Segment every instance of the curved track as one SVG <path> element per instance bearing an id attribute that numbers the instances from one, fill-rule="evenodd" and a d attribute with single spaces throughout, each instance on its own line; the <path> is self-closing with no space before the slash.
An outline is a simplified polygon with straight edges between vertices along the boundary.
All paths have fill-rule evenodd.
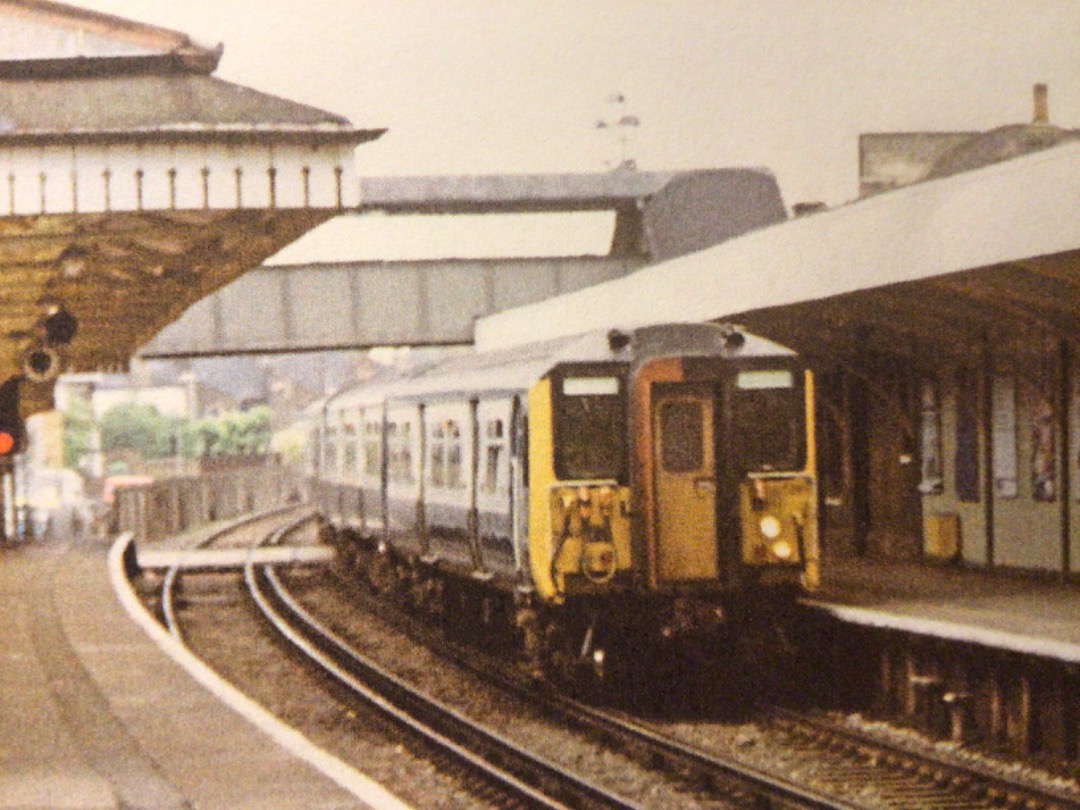
<path id="1" fill-rule="evenodd" d="M 471 791 L 485 797 L 493 806 L 541 808 L 631 808 L 635 805 L 555 765 L 524 751 L 494 732 L 413 691 L 409 685 L 360 656 L 311 617 L 286 592 L 271 567 L 248 561 L 243 575 L 253 602 L 271 625 L 311 663 L 347 690 L 352 700 L 363 703 L 425 743 L 442 766 L 457 772 Z M 182 639 L 183 634 L 175 605 L 178 600 L 175 594 L 182 572 L 172 569 L 163 582 L 162 608 L 170 634 Z M 287 534 L 309 518 L 284 522 L 260 540 L 270 545 L 281 541 Z M 231 542 L 222 532 L 206 542 Z"/>

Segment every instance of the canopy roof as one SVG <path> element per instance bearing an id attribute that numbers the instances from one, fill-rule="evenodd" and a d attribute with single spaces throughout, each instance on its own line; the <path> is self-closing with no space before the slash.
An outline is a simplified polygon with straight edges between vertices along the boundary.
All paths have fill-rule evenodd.
<path id="1" fill-rule="evenodd" d="M 961 357 L 990 343 L 1014 342 L 1018 350 L 1039 345 L 1033 335 L 1076 342 L 1080 320 L 1080 143 L 1073 142 L 968 172 L 913 185 L 746 234 L 718 246 L 646 268 L 627 277 L 478 321 L 477 346 L 492 349 L 618 323 L 638 325 L 680 319 L 734 321 L 808 354 L 831 358 L 882 353 L 921 357 L 930 365 L 949 354 Z"/>

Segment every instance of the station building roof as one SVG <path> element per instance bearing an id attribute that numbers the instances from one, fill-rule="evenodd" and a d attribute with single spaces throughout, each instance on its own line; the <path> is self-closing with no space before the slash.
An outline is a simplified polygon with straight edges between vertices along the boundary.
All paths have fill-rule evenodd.
<path id="1" fill-rule="evenodd" d="M 605 173 L 480 175 L 363 178 L 360 212 L 379 211 L 392 214 L 437 214 L 561 212 L 611 210 L 617 214 L 610 252 L 615 256 L 642 256 L 651 261 L 660 261 L 720 243 L 735 236 L 786 219 L 786 212 L 778 184 L 771 171 L 761 168 L 731 167 L 666 171 L 642 171 L 621 168 Z"/>
<path id="2" fill-rule="evenodd" d="M 354 130 L 346 119 L 309 106 L 298 104 L 209 76 L 189 72 L 55 76 L 29 78 L 4 76 L 0 69 L 0 96 L 6 103 L 0 117 L 0 131 L 6 144 L 67 144 L 161 142 L 187 142 L 199 140 L 265 142 L 303 140 L 361 142 L 373 134 Z"/>
<path id="3" fill-rule="evenodd" d="M 47 346 L 67 371 L 88 371 L 125 366 L 134 351 L 190 305 L 273 254 L 311 228 L 359 202 L 359 185 L 351 159 L 354 146 L 381 136 L 383 129 L 358 129 L 341 116 L 214 78 L 223 47 L 200 46 L 184 34 L 46 0 L 0 0 L 0 301 L 0 379 L 21 371 L 25 352 L 44 347 L 43 320 L 60 306 L 77 319 L 78 333 L 68 346 Z M 42 386 L 42 408 L 51 396 L 51 386 Z"/>

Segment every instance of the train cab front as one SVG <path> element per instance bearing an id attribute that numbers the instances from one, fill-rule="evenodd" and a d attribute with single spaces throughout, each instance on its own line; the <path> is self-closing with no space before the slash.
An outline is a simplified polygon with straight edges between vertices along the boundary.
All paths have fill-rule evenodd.
<path id="1" fill-rule="evenodd" d="M 761 624 L 761 614 L 816 586 L 818 553 L 817 505 L 814 461 L 812 377 L 795 356 L 786 352 L 742 350 L 742 343 L 721 355 L 659 358 L 641 365 L 635 379 L 637 487 L 643 509 L 642 530 L 649 588 L 662 615 L 661 635 L 701 637 L 723 627 L 742 633 L 742 624 Z"/>

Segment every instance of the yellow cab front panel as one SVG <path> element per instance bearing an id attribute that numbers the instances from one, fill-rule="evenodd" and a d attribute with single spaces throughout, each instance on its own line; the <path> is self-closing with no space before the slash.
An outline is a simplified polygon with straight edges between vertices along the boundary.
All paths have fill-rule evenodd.
<path id="1" fill-rule="evenodd" d="M 541 380 L 528 393 L 529 420 L 529 563 L 533 587 L 543 602 L 562 602 L 568 594 L 603 592 L 619 585 L 622 578 L 633 566 L 630 538 L 630 490 L 615 476 L 574 476 L 574 472 L 589 472 L 588 464 L 576 464 L 564 446 L 556 448 L 556 433 L 565 445 L 567 432 L 574 430 L 575 424 L 557 426 L 558 417 L 553 406 L 553 397 L 569 394 L 580 398 L 612 396 L 604 386 L 622 385 L 621 378 L 594 372 L 592 376 L 557 376 Z M 607 420 L 606 429 L 626 434 L 625 420 L 620 424 Z"/>

